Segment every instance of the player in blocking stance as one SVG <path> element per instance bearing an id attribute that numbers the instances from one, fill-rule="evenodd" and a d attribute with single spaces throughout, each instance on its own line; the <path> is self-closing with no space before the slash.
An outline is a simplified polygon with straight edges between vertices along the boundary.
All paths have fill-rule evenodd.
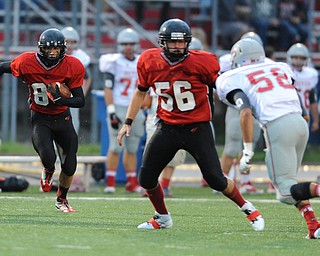
<path id="1" fill-rule="evenodd" d="M 244 146 L 243 155 L 240 161 L 239 168 L 240 172 L 246 173 L 250 171 L 250 161 L 254 154 L 252 145 L 253 133 L 253 113 L 262 126 L 267 147 L 266 152 L 266 163 L 269 177 L 277 191 L 277 199 L 281 202 L 295 206 L 306 220 L 308 231 L 307 238 L 320 238 L 320 224 L 316 218 L 309 199 L 320 196 L 320 185 L 309 182 L 297 183 L 297 175 L 303 156 L 307 142 L 309 132 L 307 123 L 308 117 L 302 103 L 294 86 L 294 75 L 290 67 L 285 63 L 275 62 L 271 63 L 265 62 L 265 53 L 263 47 L 253 39 L 242 39 L 235 43 L 231 50 L 231 64 L 232 70 L 226 72 L 219 77 L 216 84 L 219 97 L 224 103 L 240 109 L 240 121 Z"/>
<path id="2" fill-rule="evenodd" d="M 154 217 L 138 226 L 139 229 L 149 229 L 170 228 L 174 224 L 165 203 L 163 191 L 158 181 L 159 176 L 163 169 L 180 149 L 188 151 L 195 159 L 200 168 L 203 176 L 211 188 L 220 191 L 237 205 L 248 219 L 255 231 L 264 230 L 264 220 L 258 210 L 248 201 L 244 199 L 234 182 L 223 175 L 215 146 L 212 123 L 212 90 L 219 71 L 219 66 L 216 56 L 208 52 L 188 50 L 192 35 L 189 25 L 180 19 L 171 19 L 166 21 L 161 25 L 159 33 L 159 44 L 161 48 L 155 48 L 147 50 L 141 54 L 138 63 L 138 85 L 131 100 L 124 123 L 118 135 L 118 143 L 122 145 L 123 136 L 130 137 L 136 116 L 143 102 L 146 93 L 151 86 L 158 96 L 158 103 L 157 116 L 158 120 L 157 129 L 147 145 L 143 158 L 139 176 L 140 185 L 144 188 L 155 210 Z"/>
<path id="3" fill-rule="evenodd" d="M 39 52 L 27 52 L 20 55 L 10 62 L 4 62 L 0 63 L 0 76 L 4 73 L 12 73 L 13 76 L 19 77 L 28 85 L 29 93 L 29 106 L 31 110 L 32 134 L 32 142 L 35 150 L 38 154 L 44 167 L 40 180 L 41 187 L 44 192 L 48 192 L 52 189 L 53 175 L 55 169 L 56 155 L 54 145 L 55 142 L 61 161 L 61 170 L 59 178 L 59 184 L 56 203 L 56 208 L 62 212 L 72 212 L 76 211 L 69 205 L 67 198 L 68 191 L 72 183 L 77 164 L 78 137 L 73 126 L 69 107 L 78 108 L 83 107 L 85 103 L 84 95 L 81 87 L 83 83 L 85 71 L 81 62 L 73 56 L 65 55 L 66 49 L 65 38 L 59 29 L 51 28 L 44 31 L 40 36 L 38 43 Z M 69 98 L 62 98 L 58 87 L 49 90 L 48 84 L 56 82 L 65 83 L 70 89 L 73 97 Z"/>

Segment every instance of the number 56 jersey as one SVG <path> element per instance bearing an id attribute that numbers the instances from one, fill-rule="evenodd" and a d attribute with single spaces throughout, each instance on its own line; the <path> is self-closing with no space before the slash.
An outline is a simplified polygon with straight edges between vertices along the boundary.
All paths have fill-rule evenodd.
<path id="1" fill-rule="evenodd" d="M 210 121 L 212 118 L 212 103 L 213 97 L 209 95 L 210 90 L 209 86 L 212 86 L 218 76 L 218 72 L 220 68 L 216 56 L 209 52 L 189 50 L 189 54 L 175 62 L 172 62 L 165 56 L 160 48 L 156 48 L 147 50 L 141 54 L 138 64 L 138 79 L 139 88 L 144 88 L 146 92 L 150 86 L 153 88 L 158 97 L 157 117 L 169 124 L 176 125 L 181 125 L 193 123 Z"/>
<path id="2" fill-rule="evenodd" d="M 250 101 L 254 115 L 259 121 L 263 125 L 273 120 L 289 113 L 302 113 L 299 97 L 293 83 L 295 77 L 290 68 L 286 63 L 276 62 L 266 63 L 253 64 L 234 69 L 223 73 L 217 80 L 216 84 L 218 97 L 225 103 L 234 107 L 237 107 L 228 100 L 228 93 L 234 90 L 240 89 L 246 94 Z"/>

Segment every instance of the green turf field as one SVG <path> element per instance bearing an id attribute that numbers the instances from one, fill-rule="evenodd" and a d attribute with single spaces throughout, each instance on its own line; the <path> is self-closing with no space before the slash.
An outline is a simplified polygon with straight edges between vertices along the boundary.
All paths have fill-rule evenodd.
<path id="1" fill-rule="evenodd" d="M 87 255 L 156 256 L 171 255 L 175 256 L 202 255 L 247 255 L 315 255 L 320 245 L 318 240 L 306 240 L 307 229 L 304 220 L 292 206 L 288 206 L 275 201 L 273 195 L 248 196 L 265 218 L 265 232 L 255 232 L 242 213 L 238 210 L 237 206 L 220 194 L 212 194 L 210 188 L 173 188 L 174 198 L 165 200 L 174 220 L 174 228 L 159 230 L 138 230 L 136 226 L 150 218 L 153 213 L 153 209 L 147 198 L 125 193 L 123 188 L 118 188 L 116 195 L 108 195 L 101 193 L 70 193 L 69 202 L 78 211 L 74 213 L 60 213 L 54 207 L 55 193 L 38 193 L 38 187 L 31 187 L 26 192 L 18 193 L 0 193 L 1 208 L 0 217 L 1 224 L 0 255 L 8 256 L 63 255 Z M 313 208 L 320 217 L 320 200 L 313 200 Z"/>

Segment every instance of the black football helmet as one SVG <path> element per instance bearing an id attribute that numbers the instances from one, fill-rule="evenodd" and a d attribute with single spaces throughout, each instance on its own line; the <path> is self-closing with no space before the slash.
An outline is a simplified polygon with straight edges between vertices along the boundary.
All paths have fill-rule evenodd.
<path id="1" fill-rule="evenodd" d="M 164 54 L 172 61 L 176 61 L 184 57 L 188 52 L 188 48 L 192 38 L 191 30 L 188 24 L 185 22 L 179 19 L 169 19 L 162 24 L 160 28 L 159 34 L 159 38 L 158 42 L 161 48 L 163 48 Z M 174 41 L 176 40 L 182 40 L 186 42 L 187 43 L 184 49 L 184 52 L 179 54 L 170 52 L 168 47 L 167 44 L 168 41 Z"/>
<path id="2" fill-rule="evenodd" d="M 66 52 L 66 45 L 65 38 L 61 31 L 55 28 L 52 28 L 45 30 L 40 36 L 38 43 L 38 48 L 39 50 L 38 55 L 42 62 L 48 67 L 54 66 L 55 65 L 62 59 L 63 59 Z M 48 56 L 47 51 L 46 51 L 48 47 L 52 47 L 52 46 L 61 48 L 60 49 L 60 54 L 56 57 L 52 57 Z"/>

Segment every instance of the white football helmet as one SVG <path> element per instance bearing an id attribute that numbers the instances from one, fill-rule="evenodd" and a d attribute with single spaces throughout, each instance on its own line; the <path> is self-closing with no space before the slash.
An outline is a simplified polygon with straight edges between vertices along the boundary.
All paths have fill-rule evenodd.
<path id="1" fill-rule="evenodd" d="M 78 43 L 80 42 L 80 38 L 79 34 L 74 28 L 69 26 L 62 29 L 61 31 L 65 38 L 65 40 L 67 43 L 67 51 L 70 55 L 72 51 L 78 47 Z"/>
<path id="2" fill-rule="evenodd" d="M 265 60 L 265 52 L 262 46 L 256 40 L 250 39 L 246 38 L 248 39 L 241 39 L 233 45 L 233 46 L 230 52 L 231 56 L 231 67 L 232 69 L 252 64 L 263 63 Z"/>
<path id="3" fill-rule="evenodd" d="M 301 43 L 296 43 L 291 46 L 287 52 L 287 63 L 292 67 L 297 69 L 301 69 L 304 66 L 308 66 L 309 58 L 310 60 L 310 55 L 309 51 L 305 45 Z M 296 58 L 299 57 L 301 58 Z"/>
<path id="4" fill-rule="evenodd" d="M 203 50 L 204 48 L 201 41 L 198 38 L 192 37 L 191 42 L 189 46 L 189 49 L 192 50 Z"/>
<path id="5" fill-rule="evenodd" d="M 263 46 L 263 43 L 261 38 L 257 33 L 250 31 L 252 32 L 248 32 L 242 35 L 241 39 L 249 38 L 250 39 L 256 40 L 259 44 Z"/>
<path id="6" fill-rule="evenodd" d="M 130 28 L 123 29 L 125 30 L 120 31 L 117 37 L 117 50 L 118 52 L 123 54 L 127 57 L 128 53 L 129 54 L 133 55 L 134 53 L 138 53 L 140 49 L 140 39 L 138 33 L 134 30 Z"/>

